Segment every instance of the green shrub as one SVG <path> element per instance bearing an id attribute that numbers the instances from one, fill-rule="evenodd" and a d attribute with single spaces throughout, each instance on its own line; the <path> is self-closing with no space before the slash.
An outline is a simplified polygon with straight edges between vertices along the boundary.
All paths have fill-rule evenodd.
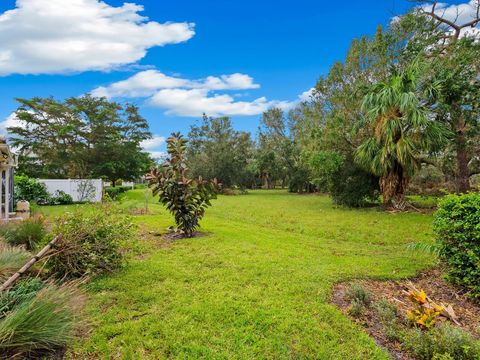
<path id="1" fill-rule="evenodd" d="M 470 292 L 472 297 L 480 302 L 480 193 L 472 193 L 464 195 L 451 195 L 447 196 L 440 202 L 438 211 L 436 212 L 434 222 L 434 230 L 439 247 L 439 254 L 449 267 L 448 274 L 449 279 L 455 283 L 463 286 Z"/>
<path id="2" fill-rule="evenodd" d="M 201 178 L 195 179 L 190 178 L 190 174 L 187 165 L 185 156 L 187 140 L 177 133 L 167 139 L 167 149 L 169 157 L 165 162 L 161 169 L 154 169 L 149 175 L 149 180 L 153 195 L 159 195 L 159 200 L 174 216 L 178 231 L 179 231 L 187 237 L 191 237 L 199 226 L 199 222 L 204 215 L 206 208 L 211 206 L 211 199 L 214 199 L 219 189 L 216 179 L 212 181 L 208 182 Z"/>
<path id="3" fill-rule="evenodd" d="M 448 324 L 445 324 L 426 332 L 419 329 L 411 329 L 406 333 L 403 341 L 405 349 L 411 353 L 420 360 L 443 359 L 447 359 L 452 358 L 456 360 L 478 360 L 480 357 L 480 343 L 470 335 L 461 329 Z"/>
<path id="4" fill-rule="evenodd" d="M 370 174 L 359 168 L 351 162 L 346 162 L 334 173 L 333 177 L 335 180 L 334 184 L 331 188 L 330 193 L 334 202 L 339 205 L 356 208 L 366 206 L 369 204 L 378 200 L 379 183 L 378 178 Z"/>
<path id="5" fill-rule="evenodd" d="M 16 200 L 25 200 L 31 202 L 36 202 L 40 200 L 48 199 L 49 195 L 47 190 L 45 184 L 41 183 L 36 179 L 25 176 L 16 176 L 14 181 L 15 183 L 15 193 L 14 195 Z"/>
<path id="6" fill-rule="evenodd" d="M 67 213 L 57 221 L 53 230 L 53 234 L 63 234 L 62 239 L 56 243 L 57 252 L 49 259 L 48 264 L 50 271 L 56 276 L 61 278 L 65 277 L 74 278 L 114 271 L 121 266 L 123 261 L 122 246 L 133 239 L 133 226 L 129 217 L 122 215 L 121 211 L 110 205 L 98 205 L 86 211 L 81 209 L 71 213 Z"/>
<path id="7" fill-rule="evenodd" d="M 23 221 L 16 224 L 9 225 L 5 231 L 3 235 L 7 243 L 14 246 L 23 245 L 29 250 L 35 249 L 45 236 L 46 234 L 46 230 L 44 222 L 42 218 L 32 218 Z"/>
<path id="8" fill-rule="evenodd" d="M 71 285 L 57 286 L 49 284 L 33 296 L 27 294 L 24 300 L 14 306 L 11 310 L 0 317 L 0 353 L 8 358 L 12 356 L 26 356 L 36 358 L 32 353 L 40 350 L 44 351 L 53 350 L 64 346 L 73 340 L 73 331 L 81 302 L 81 297 L 75 287 Z"/>
<path id="9" fill-rule="evenodd" d="M 4 281 L 23 266 L 32 256 L 26 251 L 22 249 L 3 245 L 0 245 L 0 281 Z"/>
<path id="10" fill-rule="evenodd" d="M 375 303 L 374 307 L 376 311 L 382 325 L 385 336 L 391 341 L 400 341 L 402 337 L 403 331 L 397 319 L 398 311 L 397 307 L 389 301 L 383 299 L 376 303 Z"/>
<path id="11" fill-rule="evenodd" d="M 115 187 L 107 187 L 104 189 L 106 194 L 110 199 L 115 200 L 119 197 L 118 196 L 124 193 L 129 190 L 131 190 L 131 187 L 127 186 L 117 186 Z"/>
<path id="12" fill-rule="evenodd" d="M 371 295 L 362 285 L 358 284 L 352 284 L 346 292 L 346 299 L 352 302 L 356 301 L 357 302 L 364 305 L 365 306 L 369 306 L 371 302 Z"/>

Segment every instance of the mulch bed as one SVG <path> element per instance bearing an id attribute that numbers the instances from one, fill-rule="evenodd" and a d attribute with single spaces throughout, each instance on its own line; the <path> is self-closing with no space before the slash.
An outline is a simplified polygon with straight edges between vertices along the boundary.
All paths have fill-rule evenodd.
<path id="1" fill-rule="evenodd" d="M 446 282 L 443 278 L 441 269 L 432 269 L 421 273 L 414 278 L 397 281 L 360 280 L 354 282 L 361 285 L 371 294 L 373 303 L 382 300 L 387 300 L 397 307 L 400 315 L 404 316 L 407 310 L 411 309 L 412 305 L 406 293 L 412 284 L 418 289 L 423 289 L 428 296 L 437 304 L 451 305 L 454 311 L 461 328 L 476 337 L 480 337 L 480 304 L 473 303 L 462 290 Z M 402 351 L 400 343 L 391 341 L 385 336 L 382 324 L 375 310 L 370 307 L 358 318 L 354 318 L 349 315 L 350 302 L 346 298 L 346 293 L 353 282 L 337 284 L 334 288 L 331 301 L 355 322 L 363 326 L 366 332 L 375 339 L 376 343 L 389 351 L 393 359 L 404 360 L 414 359 L 411 356 Z M 441 316 L 439 322 L 450 321 Z"/>

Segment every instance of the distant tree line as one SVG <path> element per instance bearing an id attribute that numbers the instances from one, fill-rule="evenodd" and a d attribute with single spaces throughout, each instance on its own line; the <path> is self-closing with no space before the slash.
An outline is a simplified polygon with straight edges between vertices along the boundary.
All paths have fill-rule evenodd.
<path id="1" fill-rule="evenodd" d="M 190 133 L 189 160 L 196 175 L 216 177 L 228 186 L 271 188 L 275 186 L 287 186 L 291 191 L 300 192 L 318 191 L 329 192 L 337 203 L 352 206 L 361 206 L 381 195 L 385 206 L 403 210 L 406 206 L 405 193 L 416 184 L 434 181 L 437 187 L 462 193 L 472 190 L 473 180 L 480 170 L 480 43 L 475 32 L 469 35 L 467 29 L 480 23 L 478 16 L 465 24 L 455 24 L 437 14 L 434 8 L 423 7 L 397 19 L 385 30 L 379 27 L 373 37 L 366 36 L 353 41 L 344 61 L 335 63 L 327 74 L 318 80 L 310 100 L 302 103 L 287 113 L 275 108 L 264 112 L 256 141 L 247 133 L 234 131 L 228 118 L 204 118 L 201 124 L 193 127 Z"/>

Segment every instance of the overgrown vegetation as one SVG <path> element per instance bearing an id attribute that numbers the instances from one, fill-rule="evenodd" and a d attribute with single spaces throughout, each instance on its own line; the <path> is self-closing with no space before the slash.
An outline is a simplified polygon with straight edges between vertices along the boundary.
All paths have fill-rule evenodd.
<path id="1" fill-rule="evenodd" d="M 190 177 L 189 170 L 186 163 L 185 155 L 187 140 L 177 133 L 167 139 L 167 149 L 169 156 L 161 168 L 152 170 L 148 178 L 154 195 L 159 195 L 159 200 L 174 216 L 177 228 L 175 228 L 187 237 L 192 237 L 195 231 L 199 226 L 199 222 L 205 214 L 205 210 L 211 205 L 211 200 L 215 198 L 219 188 L 218 180 L 207 181 L 200 177 L 193 179 Z"/>
<path id="2" fill-rule="evenodd" d="M 77 278 L 111 272 L 122 266 L 124 258 L 122 246 L 126 247 L 134 240 L 134 227 L 129 217 L 123 215 L 114 205 L 94 205 L 87 211 L 78 210 L 67 213 L 57 219 L 53 228 L 53 234 L 62 234 L 61 240 L 57 242 L 55 254 L 51 256 L 47 264 L 49 270 L 56 278 Z"/>
<path id="3" fill-rule="evenodd" d="M 47 233 L 44 221 L 42 217 L 36 217 L 14 224 L 8 226 L 0 232 L 3 236 L 8 244 L 15 246 L 24 245 L 28 251 L 36 248 L 40 244 Z"/>
<path id="4" fill-rule="evenodd" d="M 434 223 L 434 229 L 439 247 L 439 254 L 445 261 L 448 266 L 448 276 L 453 282 L 463 286 L 470 292 L 472 297 L 480 302 L 480 199 L 480 193 L 472 193 L 464 195 L 450 195 L 446 197 L 440 202 L 438 211 L 436 213 Z"/>

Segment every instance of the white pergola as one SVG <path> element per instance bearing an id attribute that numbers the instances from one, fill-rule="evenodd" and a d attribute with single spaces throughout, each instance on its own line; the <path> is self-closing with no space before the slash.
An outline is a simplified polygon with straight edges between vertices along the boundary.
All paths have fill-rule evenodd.
<path id="1" fill-rule="evenodd" d="M 0 137 L 0 221 L 8 221 L 13 210 L 13 189 L 14 169 L 17 165 L 16 156 L 11 151 L 4 137 Z"/>

